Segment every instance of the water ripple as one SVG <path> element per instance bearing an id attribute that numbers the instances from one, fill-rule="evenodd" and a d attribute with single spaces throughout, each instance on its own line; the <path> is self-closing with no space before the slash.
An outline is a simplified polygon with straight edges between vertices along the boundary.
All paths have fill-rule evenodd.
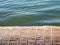
<path id="1" fill-rule="evenodd" d="M 60 25 L 60 0 L 16 0 L 18 1 L 14 0 L 0 0 L 0 25 Z"/>

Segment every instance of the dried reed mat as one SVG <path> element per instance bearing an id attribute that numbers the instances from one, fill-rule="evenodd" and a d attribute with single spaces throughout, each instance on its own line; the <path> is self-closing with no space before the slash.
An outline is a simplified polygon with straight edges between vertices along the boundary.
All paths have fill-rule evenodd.
<path id="1" fill-rule="evenodd" d="M 9 26 L 5 27 L 0 27 L 0 45 L 60 45 L 60 27 L 58 26 L 15 26 L 9 27 L 11 26 L 7 27 Z"/>

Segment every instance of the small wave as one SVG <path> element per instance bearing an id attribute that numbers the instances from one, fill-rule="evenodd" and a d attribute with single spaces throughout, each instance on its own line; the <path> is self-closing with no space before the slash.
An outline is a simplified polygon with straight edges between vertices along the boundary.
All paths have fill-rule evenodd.
<path id="1" fill-rule="evenodd" d="M 53 24 L 59 24 L 60 25 L 60 0 L 27 0 L 25 1 L 25 0 L 18 0 L 16 1 L 16 0 L 0 0 L 0 25 L 40 25 L 41 23 L 43 26 L 45 24 L 51 25 L 52 24 L 53 25 Z M 54 23 L 52 24 L 52 23 Z"/>

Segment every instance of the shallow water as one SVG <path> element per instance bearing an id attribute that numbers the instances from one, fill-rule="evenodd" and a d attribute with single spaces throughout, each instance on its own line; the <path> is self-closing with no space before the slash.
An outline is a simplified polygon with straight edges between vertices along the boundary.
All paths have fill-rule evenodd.
<path id="1" fill-rule="evenodd" d="M 9 25 L 13 25 L 11 26 L 18 25 L 60 25 L 60 0 L 0 0 L 0 26 L 3 25 L 7 25 L 5 26 Z"/>

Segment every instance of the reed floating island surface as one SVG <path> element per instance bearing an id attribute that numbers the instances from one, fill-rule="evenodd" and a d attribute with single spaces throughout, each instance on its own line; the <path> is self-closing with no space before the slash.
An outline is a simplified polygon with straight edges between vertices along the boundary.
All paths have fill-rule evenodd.
<path id="1" fill-rule="evenodd" d="M 60 26 L 10 26 L 12 27 L 8 26 L 6 27 L 0 27 L 0 45 L 60 45 Z"/>

